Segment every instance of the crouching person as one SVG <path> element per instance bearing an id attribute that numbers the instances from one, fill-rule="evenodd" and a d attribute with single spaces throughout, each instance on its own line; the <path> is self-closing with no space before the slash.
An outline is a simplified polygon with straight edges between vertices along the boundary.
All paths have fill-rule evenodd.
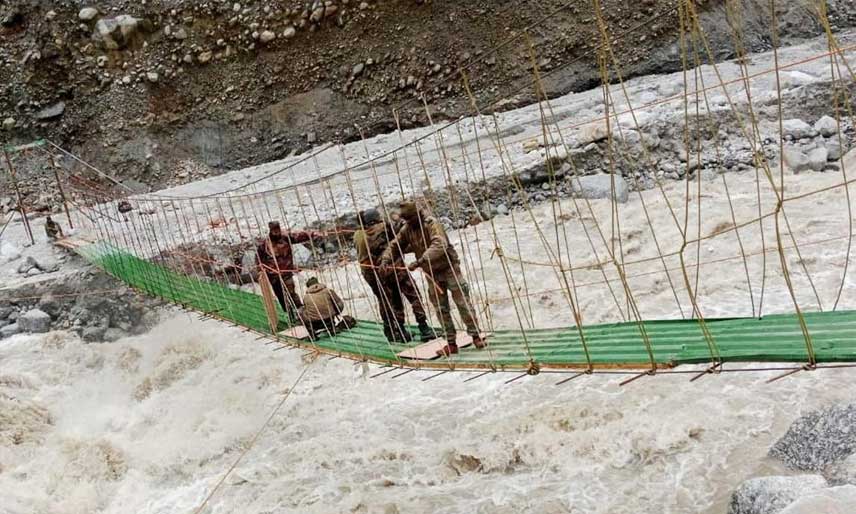
<path id="1" fill-rule="evenodd" d="M 298 315 L 308 332 L 310 339 L 314 341 L 320 336 L 326 334 L 332 336 L 339 332 L 353 327 L 355 323 L 354 318 L 343 315 L 344 303 L 337 293 L 319 282 L 317 278 L 313 277 L 306 281 L 306 292 L 303 298 L 303 305 L 298 311 Z"/>

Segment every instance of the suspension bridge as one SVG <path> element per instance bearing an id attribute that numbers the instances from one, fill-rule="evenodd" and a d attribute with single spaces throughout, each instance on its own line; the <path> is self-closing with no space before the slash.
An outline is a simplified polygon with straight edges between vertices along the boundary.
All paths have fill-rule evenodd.
<path id="1" fill-rule="evenodd" d="M 538 187 L 546 198 L 538 203 L 511 147 L 532 142 L 508 137 L 493 109 L 504 97 L 480 103 L 463 68 L 457 78 L 470 100 L 470 115 L 441 126 L 433 123 L 430 105 L 423 103 L 430 126 L 416 136 L 397 130 L 400 144 L 386 152 L 351 163 L 343 146 L 327 145 L 260 178 L 234 187 L 203 194 L 134 194 L 114 178 L 47 140 L 5 150 L 11 178 L 15 180 L 15 158 L 37 155 L 48 158 L 74 234 L 60 243 L 140 292 L 253 332 L 282 346 L 386 366 L 388 371 L 453 371 L 585 374 L 620 372 L 634 377 L 669 372 L 684 364 L 708 364 L 705 373 L 728 371 L 727 363 L 780 363 L 786 373 L 856 363 L 856 310 L 846 309 L 853 228 L 846 157 L 838 160 L 840 172 L 816 187 L 789 193 L 799 178 L 785 172 L 784 162 L 765 156 L 758 102 L 752 100 L 753 79 L 780 82 L 780 73 L 817 61 L 828 65 L 827 87 L 842 145 L 845 124 L 852 123 L 854 73 L 848 60 L 855 47 L 839 44 L 818 2 L 818 16 L 825 29 L 827 48 L 809 57 L 783 62 L 774 45 L 772 68 L 751 71 L 740 41 L 740 23 L 733 26 L 737 59 L 728 71 L 716 63 L 692 2 L 682 2 L 669 13 L 677 16 L 684 65 L 679 93 L 634 107 L 611 43 L 615 39 L 594 9 L 601 39 L 596 48 L 602 82 L 601 114 L 564 124 L 544 90 L 534 44 L 527 42 L 533 70 L 528 82 L 537 99 L 538 149 L 545 171 Z M 480 327 L 489 335 L 487 349 L 464 348 L 453 357 L 413 358 L 412 350 L 421 343 L 389 343 L 351 253 L 351 235 L 362 227 L 351 214 L 374 206 L 386 214 L 397 201 L 418 196 L 426 211 L 455 220 L 458 230 L 453 233 Z M 280 322 L 288 318 L 278 306 L 266 305 L 253 269 L 240 259 L 259 241 L 268 220 L 278 220 L 291 229 L 313 229 L 324 236 L 309 243 L 312 260 L 299 271 L 314 274 L 346 297 L 347 310 L 360 318 L 355 328 L 313 341 L 294 337 Z M 658 173 L 649 174 L 653 184 L 643 188 L 636 175 L 623 173 L 631 165 L 657 170 L 652 142 L 625 137 L 625 132 L 643 133 L 642 114 L 665 104 L 677 105 L 684 115 L 680 128 L 685 151 L 683 179 L 668 185 Z M 714 186 L 701 180 L 702 147 L 721 156 L 727 151 L 711 133 L 722 118 L 735 126 L 752 154 L 752 168 L 739 180 L 722 169 L 715 184 L 718 204 L 707 198 Z M 571 139 L 584 132 L 602 135 L 594 139 L 611 182 L 608 200 L 564 195 L 565 188 L 583 189 Z M 705 269 L 714 269 L 734 286 L 725 292 L 724 301 L 739 305 L 729 316 L 713 315 L 704 299 Z M 839 202 L 844 231 L 827 238 L 810 238 L 812 223 L 827 215 L 810 210 L 823 202 Z M 846 248 L 841 275 L 821 281 L 827 248 Z M 482 206 L 498 195 L 519 207 L 499 217 Z M 783 107 L 788 101 L 777 86 L 779 151 L 784 153 Z M 632 208 L 618 201 L 618 177 L 630 180 Z M 787 312 L 770 312 L 771 297 L 786 299 Z M 288 177 L 290 183 L 262 190 L 263 181 Z M 704 261 L 702 246 L 711 244 L 716 258 Z M 551 321 L 540 327 L 538 310 L 549 310 Z M 716 112 L 710 105 L 714 94 L 725 107 Z M 341 158 L 338 168 L 326 163 L 337 152 Z M 665 312 L 670 319 L 653 319 L 647 312 Z"/>

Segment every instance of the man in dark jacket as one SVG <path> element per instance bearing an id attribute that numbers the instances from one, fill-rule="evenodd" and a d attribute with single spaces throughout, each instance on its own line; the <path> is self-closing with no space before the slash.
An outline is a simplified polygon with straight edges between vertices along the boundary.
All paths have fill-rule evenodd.
<path id="1" fill-rule="evenodd" d="M 272 289 L 283 309 L 292 321 L 296 320 L 296 312 L 302 305 L 300 298 L 296 294 L 293 274 L 299 271 L 295 266 L 292 245 L 310 241 L 313 234 L 309 232 L 297 231 L 290 231 L 283 234 L 279 222 L 273 221 L 269 223 L 269 235 L 257 247 L 257 263 L 261 272 L 266 273 Z"/>
<path id="2" fill-rule="evenodd" d="M 388 273 L 396 259 L 396 252 L 415 254 L 417 260 L 408 266 L 410 272 L 420 268 L 429 280 L 429 297 L 442 324 L 447 343 L 438 353 L 447 356 L 458 353 L 456 330 L 451 313 L 449 297 L 451 295 L 467 331 L 471 337 L 476 348 L 484 348 L 487 344 L 481 337 L 470 298 L 468 286 L 461 272 L 457 253 L 451 244 L 440 222 L 422 212 L 414 202 L 403 202 L 400 207 L 400 214 L 405 223 L 383 253 L 381 259 L 381 265 L 384 272 Z"/>

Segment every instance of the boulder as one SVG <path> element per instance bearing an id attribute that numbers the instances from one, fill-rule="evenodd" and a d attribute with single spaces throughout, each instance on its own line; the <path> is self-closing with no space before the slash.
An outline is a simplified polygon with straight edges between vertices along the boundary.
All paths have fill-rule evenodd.
<path id="1" fill-rule="evenodd" d="M 100 342 L 104 341 L 106 332 L 108 328 L 107 325 L 100 324 L 102 325 L 94 325 L 85 327 L 82 332 L 81 337 L 84 341 L 89 342 Z"/>
<path id="2" fill-rule="evenodd" d="M 4 130 L 9 131 L 13 130 L 16 126 L 17 123 L 14 117 L 8 117 L 6 118 L 5 118 L 2 125 L 3 129 Z"/>
<path id="3" fill-rule="evenodd" d="M 829 153 L 827 147 L 820 147 L 812 150 L 807 154 L 809 168 L 815 171 L 819 171 L 823 170 L 827 163 L 828 155 Z"/>
<path id="4" fill-rule="evenodd" d="M 856 511 L 856 486 L 850 485 L 834 487 L 821 490 L 798 499 L 779 512 L 779 514 L 851 514 Z"/>
<path id="5" fill-rule="evenodd" d="M 139 36 L 141 30 L 145 24 L 144 20 L 128 15 L 120 15 L 113 18 L 105 18 L 101 19 L 96 23 L 92 38 L 103 46 L 106 50 L 117 50 L 127 47 L 135 38 Z"/>
<path id="6" fill-rule="evenodd" d="M 21 257 L 20 250 L 16 246 L 11 243 L 7 241 L 3 241 L 0 245 L 0 263 L 5 263 L 13 261 Z"/>
<path id="7" fill-rule="evenodd" d="M 825 115 L 818 120 L 814 125 L 814 129 L 824 137 L 830 137 L 838 133 L 838 125 L 837 121 L 833 118 L 827 115 Z"/>
<path id="8" fill-rule="evenodd" d="M 61 101 L 56 103 L 37 112 L 34 116 L 37 119 L 43 121 L 52 119 L 56 118 L 60 116 L 64 113 L 66 107 L 65 103 Z"/>
<path id="9" fill-rule="evenodd" d="M 264 30 L 259 36 L 259 39 L 261 43 L 268 43 L 272 41 L 276 38 L 276 34 L 272 31 L 268 30 Z"/>
<path id="10" fill-rule="evenodd" d="M 613 175 L 607 174 L 573 177 L 571 181 L 573 191 L 583 198 L 596 199 L 612 198 L 613 189 L 612 180 Z M 629 197 L 629 189 L 626 182 L 622 176 L 614 176 L 614 181 L 615 199 L 620 203 L 626 203 Z"/>
<path id="11" fill-rule="evenodd" d="M 32 309 L 19 317 L 17 323 L 21 331 L 32 333 L 45 333 L 50 330 L 51 318 L 47 313 L 38 309 Z"/>
<path id="12" fill-rule="evenodd" d="M 837 161 L 841 158 L 843 154 L 841 145 L 837 139 L 831 139 L 826 143 L 826 147 L 828 151 L 828 155 L 827 157 L 829 161 Z"/>
<path id="13" fill-rule="evenodd" d="M 827 487 L 826 480 L 820 475 L 801 475 L 799 476 L 772 476 L 749 479 L 741 484 L 732 495 L 729 507 L 728 514 L 778 514 L 785 508 L 801 497 L 821 490 Z"/>
<path id="14" fill-rule="evenodd" d="M 93 7 L 85 7 L 80 10 L 78 14 L 79 20 L 87 22 L 93 20 L 99 13 L 98 9 Z"/>
<path id="15" fill-rule="evenodd" d="M 856 451 L 856 404 L 841 406 L 834 406 L 808 413 L 794 421 L 785 434 L 770 448 L 769 455 L 781 461 L 790 468 L 807 471 L 819 471 L 834 463 L 845 459 Z"/>
<path id="16" fill-rule="evenodd" d="M 197 58 L 199 62 L 199 63 L 204 64 L 208 63 L 212 58 L 214 53 L 210 51 L 206 51 L 199 54 L 198 54 Z"/>
<path id="17" fill-rule="evenodd" d="M 785 163 L 794 173 L 798 173 L 812 169 L 810 163 L 808 155 L 796 148 L 791 146 L 785 146 L 783 158 Z"/>
<path id="18" fill-rule="evenodd" d="M 576 136 L 576 138 L 580 146 L 582 146 L 606 139 L 609 134 L 605 121 L 599 119 L 598 121 L 586 124 L 580 128 Z"/>
<path id="19" fill-rule="evenodd" d="M 282 37 L 288 39 L 294 37 L 296 34 L 296 29 L 292 26 L 288 26 L 283 32 Z"/>
<path id="20" fill-rule="evenodd" d="M 783 120 L 783 135 L 792 137 L 795 139 L 799 139 L 809 137 L 812 132 L 812 126 L 800 119 Z"/>
<path id="21" fill-rule="evenodd" d="M 1 328 L 0 329 L 0 338 L 5 338 L 20 333 L 20 328 L 18 323 L 12 323 Z"/>
<path id="22" fill-rule="evenodd" d="M 59 261 L 55 257 L 48 255 L 40 255 L 35 257 L 28 257 L 27 259 L 32 261 L 35 267 L 44 272 L 47 273 L 53 272 L 59 270 L 60 266 Z"/>
<path id="23" fill-rule="evenodd" d="M 301 244 L 297 244 L 292 246 L 293 253 L 295 266 L 299 268 L 305 267 L 309 267 L 313 265 L 313 258 L 311 250 L 306 247 L 307 246 Z"/>
<path id="24" fill-rule="evenodd" d="M 41 297 L 37 305 L 38 309 L 46 313 L 53 318 L 57 317 L 61 314 L 62 306 L 53 294 L 48 293 Z"/>
<path id="25" fill-rule="evenodd" d="M 241 267 L 243 273 L 249 273 L 253 275 L 257 275 L 256 250 L 248 250 L 243 253 L 241 260 Z"/>
<path id="26" fill-rule="evenodd" d="M 832 485 L 846 485 L 844 484 L 856 485 L 856 452 L 845 459 L 826 468 L 824 475 Z"/>
<path id="27" fill-rule="evenodd" d="M 28 273 L 32 269 L 36 268 L 35 262 L 32 257 L 28 257 L 24 261 L 19 264 L 17 271 L 20 274 L 24 274 Z"/>

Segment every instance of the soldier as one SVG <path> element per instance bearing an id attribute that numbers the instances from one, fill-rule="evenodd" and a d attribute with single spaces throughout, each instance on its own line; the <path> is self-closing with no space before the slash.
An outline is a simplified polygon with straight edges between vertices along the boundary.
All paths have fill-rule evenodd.
<path id="1" fill-rule="evenodd" d="M 395 232 L 392 223 L 382 221 L 377 211 L 370 209 L 359 214 L 362 228 L 353 235 L 363 276 L 377 298 L 386 337 L 391 342 L 410 341 L 412 336 L 405 326 L 405 313 L 402 295 L 410 303 L 420 331 L 420 338 L 423 342 L 429 341 L 435 337 L 434 331 L 428 324 L 427 316 L 416 287 L 409 272 L 401 264 L 402 260 L 398 252 L 397 265 L 394 273 L 383 274 L 379 272 L 381 256 L 395 236 Z"/>
<path id="2" fill-rule="evenodd" d="M 303 306 L 298 311 L 298 315 L 309 333 L 309 338 L 314 341 L 319 332 L 325 332 L 331 336 L 348 326 L 348 323 L 340 323 L 337 327 L 337 318 L 343 314 L 344 303 L 337 293 L 319 282 L 317 278 L 312 277 L 306 281 L 306 292 L 303 299 Z"/>
<path id="3" fill-rule="evenodd" d="M 63 232 L 59 224 L 52 220 L 51 216 L 47 216 L 45 222 L 45 231 L 47 236 L 49 240 L 56 240 L 64 237 Z"/>
<path id="4" fill-rule="evenodd" d="M 429 297 L 442 323 L 447 344 L 436 353 L 446 356 L 457 353 L 456 331 L 450 310 L 449 292 L 453 298 L 466 329 L 476 348 L 484 348 L 488 344 L 482 338 L 474 317 L 468 287 L 459 268 L 459 259 L 442 226 L 437 220 L 422 213 L 414 202 L 403 202 L 400 206 L 400 214 L 405 223 L 382 254 L 381 267 L 387 273 L 395 259 L 395 253 L 400 248 L 401 254 L 414 253 L 417 260 L 407 267 L 411 272 L 421 268 L 430 281 Z"/>
<path id="5" fill-rule="evenodd" d="M 257 262 L 261 271 L 266 273 L 272 289 L 284 311 L 292 321 L 296 319 L 296 310 L 302 306 L 300 299 L 296 294 L 293 274 L 299 270 L 295 269 L 292 245 L 307 242 L 312 238 L 313 234 L 309 232 L 295 231 L 283 234 L 279 222 L 273 221 L 269 223 L 269 235 L 257 247 Z"/>

